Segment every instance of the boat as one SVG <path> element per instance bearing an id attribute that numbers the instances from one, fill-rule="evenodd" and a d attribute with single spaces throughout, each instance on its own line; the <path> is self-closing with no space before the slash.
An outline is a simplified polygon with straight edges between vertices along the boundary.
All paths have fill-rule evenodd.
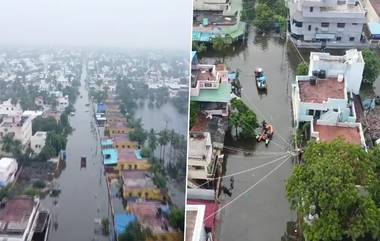
<path id="1" fill-rule="evenodd" d="M 81 165 L 80 164 L 81 168 L 86 168 L 86 163 L 87 161 L 85 156 L 82 156 L 80 161 Z"/>
<path id="2" fill-rule="evenodd" d="M 272 124 L 266 123 L 264 120 L 262 123 L 261 129 L 256 136 L 257 143 L 258 142 L 264 141 L 266 146 L 268 146 L 270 141 L 273 137 L 274 130 Z"/>
<path id="3" fill-rule="evenodd" d="M 267 83 L 266 76 L 265 76 L 262 68 L 256 68 L 255 73 L 255 77 L 256 85 L 259 90 L 266 90 L 267 88 Z"/>

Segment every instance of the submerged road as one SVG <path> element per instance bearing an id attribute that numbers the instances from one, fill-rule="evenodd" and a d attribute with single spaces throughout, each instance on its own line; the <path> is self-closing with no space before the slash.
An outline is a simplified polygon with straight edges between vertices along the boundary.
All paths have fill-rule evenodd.
<path id="1" fill-rule="evenodd" d="M 52 225 L 49 237 L 49 240 L 57 241 L 78 240 L 84 241 L 89 240 L 109 240 L 108 237 L 94 234 L 95 226 L 94 220 L 108 215 L 108 207 L 105 180 L 103 174 L 103 167 L 101 161 L 99 143 L 95 131 L 95 124 L 91 107 L 86 105 L 89 101 L 88 96 L 88 92 L 85 88 L 86 72 L 86 65 L 84 63 L 81 78 L 80 95 L 75 104 L 75 115 L 70 117 L 70 123 L 74 130 L 68 138 L 66 150 L 66 166 L 56 181 L 62 191 L 58 198 L 47 197 L 43 201 L 44 206 L 50 208 L 52 215 Z M 87 158 L 87 167 L 80 169 L 80 160 L 83 155 Z"/>
<path id="2" fill-rule="evenodd" d="M 232 195 L 221 194 L 221 211 L 218 218 L 217 239 L 224 241 L 238 240 L 243 241 L 250 241 L 254 240 L 263 241 L 279 241 L 286 229 L 286 222 L 294 219 L 285 195 L 285 180 L 291 174 L 292 162 L 286 152 L 292 149 L 290 145 L 292 129 L 291 124 L 290 88 L 288 88 L 293 80 L 293 70 L 289 67 L 295 63 L 289 63 L 289 59 L 297 59 L 297 56 L 289 56 L 285 44 L 278 39 L 267 37 L 256 38 L 254 32 L 250 32 L 247 46 L 244 50 L 226 58 L 225 62 L 230 69 L 240 69 L 239 76 L 242 87 L 242 99 L 256 114 L 260 122 L 264 120 L 273 124 L 274 130 L 273 140 L 267 148 L 263 143 L 256 144 L 254 140 L 243 143 L 237 143 L 227 137 L 226 146 L 233 145 L 238 148 L 248 149 L 255 152 L 252 156 L 245 156 L 241 154 L 230 154 L 225 165 L 226 175 L 232 175 L 237 172 L 260 166 L 262 167 L 234 176 L 232 182 L 230 178 L 223 179 L 223 185 L 231 191 Z M 255 67 L 262 67 L 268 79 L 268 90 L 267 95 L 259 95 L 253 77 Z M 271 164 L 263 165 L 269 162 Z"/>

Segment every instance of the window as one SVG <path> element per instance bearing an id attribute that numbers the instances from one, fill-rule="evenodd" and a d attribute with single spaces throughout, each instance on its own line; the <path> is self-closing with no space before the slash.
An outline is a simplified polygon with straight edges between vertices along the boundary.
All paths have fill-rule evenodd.
<path id="1" fill-rule="evenodd" d="M 137 169 L 137 165 L 135 163 L 134 168 L 135 169 Z"/>
<path id="2" fill-rule="evenodd" d="M 350 36 L 349 41 L 355 41 L 355 37 L 351 37 Z"/>
<path id="3" fill-rule="evenodd" d="M 344 28 L 345 27 L 345 23 L 337 23 L 337 27 L 340 28 Z"/>
<path id="4" fill-rule="evenodd" d="M 205 83 L 205 87 L 212 87 L 212 83 Z"/>
<path id="5" fill-rule="evenodd" d="M 122 145 L 123 150 L 125 147 L 125 145 Z"/>
<path id="6" fill-rule="evenodd" d="M 308 31 L 311 31 L 311 27 L 313 26 L 309 25 L 308 26 Z"/>
<path id="7" fill-rule="evenodd" d="M 336 36 L 336 41 L 341 41 L 341 37 L 339 35 L 337 38 Z"/>
<path id="8" fill-rule="evenodd" d="M 128 165 L 128 169 L 132 169 L 132 165 Z"/>
<path id="9" fill-rule="evenodd" d="M 309 11 L 310 9 L 310 12 L 313 12 L 313 7 L 310 7 Z"/>
<path id="10" fill-rule="evenodd" d="M 358 25 L 358 23 L 352 23 L 352 25 Z"/>
<path id="11" fill-rule="evenodd" d="M 307 113 L 308 111 L 308 115 L 313 116 L 314 114 L 314 110 L 308 110 Z"/>
<path id="12" fill-rule="evenodd" d="M 321 25 L 321 27 L 327 27 L 325 28 L 329 27 L 329 23 L 327 22 L 322 22 Z"/>
<path id="13" fill-rule="evenodd" d="M 293 19 L 293 24 L 297 27 L 302 27 L 303 23 Z"/>
<path id="14" fill-rule="evenodd" d="M 339 110 L 334 108 L 333 111 L 335 112 L 339 112 L 337 111 Z"/>

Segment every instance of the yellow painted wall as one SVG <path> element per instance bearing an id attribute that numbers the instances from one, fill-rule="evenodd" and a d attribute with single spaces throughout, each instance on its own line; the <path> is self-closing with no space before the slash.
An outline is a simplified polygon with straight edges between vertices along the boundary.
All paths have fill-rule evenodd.
<path id="1" fill-rule="evenodd" d="M 140 198 L 138 197 L 145 198 L 151 200 L 162 200 L 160 189 L 154 188 L 146 188 L 130 189 L 126 189 L 124 186 L 123 188 L 123 196 L 126 200 L 129 197 L 133 197 Z M 146 194 L 147 192 L 147 196 Z"/>
<path id="2" fill-rule="evenodd" d="M 126 134 L 132 129 L 130 128 L 115 128 L 107 127 L 107 128 L 109 131 L 111 137 L 116 136 L 114 135 Z"/>
<path id="3" fill-rule="evenodd" d="M 113 143 L 113 147 L 119 150 L 126 149 L 137 149 L 138 147 L 138 143 L 128 140 L 124 141 L 120 142 L 122 141 L 120 141 L 116 143 Z M 112 134 L 111 135 L 112 137 Z"/>
<path id="4" fill-rule="evenodd" d="M 148 169 L 152 166 L 148 163 L 149 162 L 144 160 L 136 161 L 126 161 L 120 160 L 119 162 L 118 160 L 117 168 L 119 171 L 126 170 L 150 170 Z"/>

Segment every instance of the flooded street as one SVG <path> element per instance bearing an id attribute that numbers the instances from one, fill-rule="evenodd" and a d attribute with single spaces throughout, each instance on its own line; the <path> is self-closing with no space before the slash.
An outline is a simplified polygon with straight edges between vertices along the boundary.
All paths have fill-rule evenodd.
<path id="1" fill-rule="evenodd" d="M 70 117 L 70 123 L 74 130 L 70 136 L 69 134 L 66 150 L 66 167 L 57 180 L 57 182 L 62 191 L 58 198 L 47 197 L 42 203 L 51 210 L 52 216 L 52 225 L 49 240 L 59 241 L 76 240 L 95 240 L 94 227 L 95 229 L 94 219 L 107 216 L 108 210 L 105 181 L 102 173 L 103 169 L 100 152 L 96 135 L 94 131 L 95 125 L 91 107 L 85 105 L 89 102 L 88 97 L 88 93 L 85 87 L 86 71 L 84 67 L 81 79 L 80 95 L 84 98 L 78 98 L 74 106 L 76 110 L 75 115 Z M 80 169 L 80 160 L 83 155 L 87 158 L 87 167 Z M 96 240 L 108 240 L 108 238 L 97 234 Z"/>
<path id="2" fill-rule="evenodd" d="M 274 137 L 268 148 L 262 143 L 258 143 L 254 140 L 247 143 L 235 143 L 228 136 L 225 144 L 227 148 L 233 145 L 238 148 L 254 150 L 254 154 L 250 156 L 239 154 L 229 154 L 225 168 L 226 176 L 240 171 L 259 166 L 257 169 L 234 176 L 232 182 L 229 177 L 223 180 L 223 185 L 232 191 L 232 195 L 220 194 L 222 210 L 219 217 L 220 224 L 217 234 L 218 240 L 227 241 L 238 238 L 243 241 L 257 240 L 264 241 L 273 241 L 280 240 L 286 229 L 286 222 L 294 218 L 285 195 L 284 181 L 291 173 L 292 162 L 287 151 L 291 150 L 291 135 L 293 131 L 291 124 L 290 85 L 293 80 L 293 72 L 291 67 L 297 63 L 289 63 L 289 59 L 297 60 L 297 56 L 291 56 L 283 42 L 278 38 L 263 37 L 255 38 L 255 32 L 250 32 L 247 47 L 242 51 L 230 57 L 226 58 L 225 62 L 230 70 L 239 69 L 239 77 L 242 87 L 242 99 L 257 115 L 259 122 L 265 120 L 273 124 L 274 130 Z M 255 67 L 262 67 L 268 79 L 268 90 L 267 95 L 259 95 L 253 77 Z"/>

